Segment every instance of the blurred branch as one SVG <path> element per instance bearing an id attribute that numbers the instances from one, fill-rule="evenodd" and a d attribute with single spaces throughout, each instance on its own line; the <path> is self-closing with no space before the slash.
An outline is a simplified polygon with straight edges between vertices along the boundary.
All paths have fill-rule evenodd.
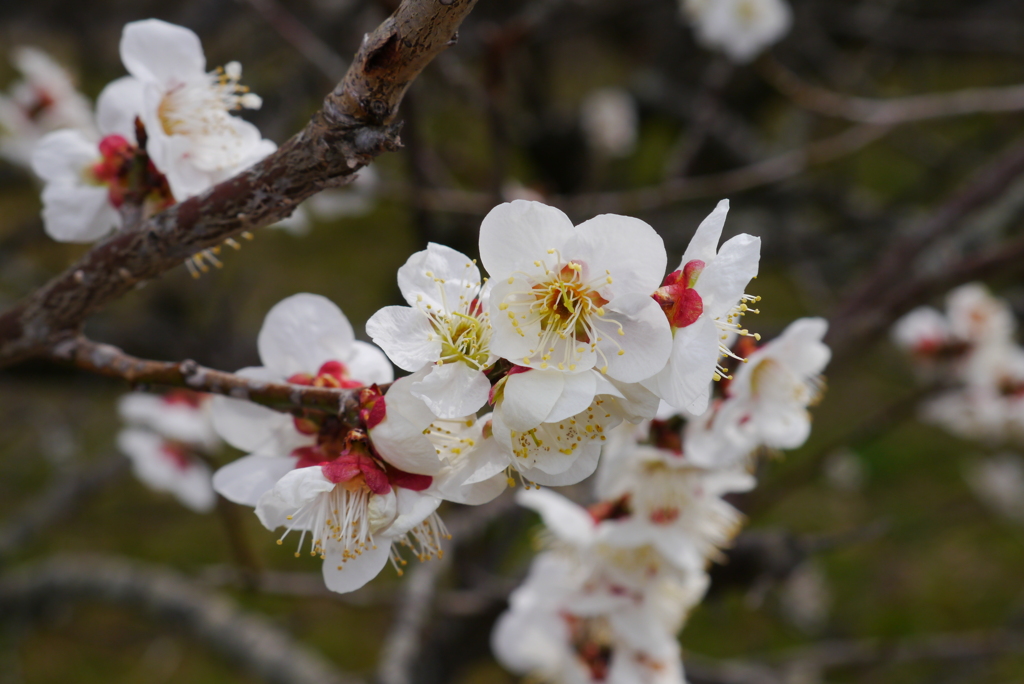
<path id="1" fill-rule="evenodd" d="M 550 197 L 550 203 L 563 209 L 571 214 L 588 215 L 607 212 L 618 213 L 632 213 L 656 210 L 666 206 L 698 198 L 719 197 L 788 179 L 798 175 L 812 166 L 826 163 L 851 154 L 884 136 L 891 129 L 883 126 L 859 125 L 851 127 L 840 133 L 811 143 L 804 147 L 784 153 L 766 160 L 726 172 L 670 179 L 659 185 L 631 190 L 589 193 Z M 484 215 L 493 205 L 493 196 L 487 193 L 448 188 L 432 190 L 422 197 L 428 210 Z"/>
<path id="2" fill-rule="evenodd" d="M 348 72 L 307 126 L 268 157 L 234 177 L 143 222 L 136 230 L 122 231 L 95 245 L 73 266 L 0 316 L 0 367 L 33 357 L 44 356 L 54 345 L 76 334 L 86 318 L 129 292 L 135 285 L 176 267 L 195 254 L 255 228 L 263 227 L 289 216 L 298 204 L 322 189 L 347 183 L 355 172 L 383 152 L 395 150 L 400 144 L 394 122 L 405 90 L 434 57 L 453 43 L 459 26 L 477 0 L 405 0 L 393 15 L 364 40 Z"/>
<path id="3" fill-rule="evenodd" d="M 301 408 L 316 409 L 340 414 L 357 411 L 359 389 L 339 389 L 264 382 L 235 374 L 206 368 L 191 360 L 168 362 L 141 359 L 127 354 L 115 346 L 90 341 L 82 336 L 57 343 L 51 354 L 50 359 L 69 363 L 80 369 L 101 375 L 120 378 L 134 385 L 158 385 L 188 388 L 195 391 L 217 394 L 250 401 L 284 412 Z"/>
<path id="4" fill-rule="evenodd" d="M 905 295 L 912 281 L 910 276 L 917 256 L 936 241 L 957 228 L 968 215 L 1001 195 L 1024 171 L 1024 142 L 1019 144 L 976 173 L 969 184 L 913 231 L 896 240 L 886 251 L 873 270 L 860 279 L 832 317 L 826 341 L 833 349 L 836 356 L 864 347 L 864 342 L 875 337 L 886 329 L 898 315 L 916 303 Z"/>
<path id="5" fill-rule="evenodd" d="M 263 617 L 243 612 L 227 598 L 201 589 L 175 572 L 131 561 L 91 556 L 59 556 L 0 576 L 0 620 L 44 614 L 48 608 L 86 601 L 98 601 L 140 611 L 159 623 L 168 623 L 227 659 L 238 664 L 250 674 L 270 684 L 356 684 L 358 680 L 338 672 L 324 659 L 310 651 Z"/>
<path id="6" fill-rule="evenodd" d="M 317 68 L 331 83 L 336 82 L 344 76 L 346 69 L 346 64 L 343 58 L 289 11 L 286 7 L 276 0 L 242 0 L 252 8 L 273 29 L 311 64 Z"/>
<path id="7" fill-rule="evenodd" d="M 127 469 L 128 460 L 118 454 L 98 463 L 78 467 L 57 477 L 53 482 L 40 496 L 14 515 L 0 527 L 0 565 L 34 537 L 47 528 L 66 520 L 84 500 L 99 491 Z"/>
<path id="8" fill-rule="evenodd" d="M 758 62 L 761 72 L 771 84 L 801 107 L 823 115 L 860 123 L 887 126 L 930 119 L 985 113 L 1024 111 L 1024 86 L 967 89 L 948 93 L 932 94 L 886 99 L 873 99 L 844 95 L 807 83 L 774 59 L 767 57 Z"/>

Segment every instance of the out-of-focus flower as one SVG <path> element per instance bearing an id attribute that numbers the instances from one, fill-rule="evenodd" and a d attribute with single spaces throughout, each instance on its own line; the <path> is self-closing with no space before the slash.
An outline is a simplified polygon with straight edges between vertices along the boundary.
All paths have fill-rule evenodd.
<path id="1" fill-rule="evenodd" d="M 413 385 L 413 394 L 422 399 L 438 417 L 451 419 L 474 413 L 487 402 L 491 384 L 484 372 L 496 359 L 490 348 L 491 324 L 479 270 L 474 262 L 460 252 L 431 242 L 426 249 L 411 256 L 398 272 L 399 287 L 409 306 L 388 306 L 376 312 L 367 323 L 367 332 L 397 366 L 409 371 L 428 370 L 424 377 Z"/>
<path id="2" fill-rule="evenodd" d="M 733 62 L 746 63 L 755 58 L 766 48 L 783 38 L 792 26 L 792 11 L 786 0 L 682 0 L 683 13 L 693 25 L 699 41 L 708 48 L 722 50 Z"/>
<path id="3" fill-rule="evenodd" d="M 239 83 L 242 65 L 234 61 L 212 72 L 206 72 L 206 61 L 198 36 L 188 29 L 153 19 L 129 23 L 125 26 L 120 45 L 121 59 L 130 75 L 111 83 L 99 96 L 100 107 L 119 111 L 130 120 L 139 116 L 148 134 L 147 151 L 151 160 L 166 177 L 177 202 L 196 195 L 276 150 L 273 142 L 263 139 L 255 126 L 231 113 L 243 108 L 254 109 L 261 107 L 261 99 Z"/>
<path id="4" fill-rule="evenodd" d="M 74 129 L 91 138 L 96 135 L 90 103 L 76 88 L 68 72 L 45 52 L 37 48 L 25 46 L 12 50 L 11 59 L 24 78 L 11 85 L 8 95 L 0 94 L 0 155 L 17 164 L 29 166 L 36 143 L 47 133 L 62 129 Z"/>
<path id="5" fill-rule="evenodd" d="M 171 493 L 185 506 L 197 512 L 208 512 L 214 507 L 216 499 L 211 482 L 211 472 L 199 455 L 210 455 L 219 448 L 220 442 L 212 427 L 209 411 L 209 396 L 185 390 L 176 390 L 162 396 L 157 396 L 135 393 L 122 397 L 118 406 L 119 413 L 129 426 L 118 434 L 118 447 L 131 459 L 134 474 L 145 484 L 154 490 Z"/>
<path id="6" fill-rule="evenodd" d="M 712 379 L 724 377 L 728 373 L 717 363 L 720 355 L 731 356 L 730 350 L 721 343 L 731 333 L 750 334 L 739 325 L 739 320 L 748 310 L 747 304 L 760 298 L 744 294 L 747 284 L 757 274 L 760 252 L 760 239 L 746 234 L 737 235 L 718 247 L 719 242 L 729 208 L 729 200 L 722 200 L 711 214 L 701 223 L 687 247 L 678 269 L 668 275 L 653 297 L 663 310 L 673 331 L 672 349 L 667 365 L 642 383 L 675 408 L 696 415 L 702 415 L 707 407 Z"/>
<path id="7" fill-rule="evenodd" d="M 977 498 L 996 513 L 1016 523 L 1024 523 L 1024 460 L 1018 454 L 1004 453 L 994 457 L 983 459 L 969 465 L 965 470 L 965 479 Z"/>
<path id="8" fill-rule="evenodd" d="M 625 157 L 632 153 L 636 146 L 637 138 L 637 118 L 636 105 L 631 95 L 621 88 L 604 88 L 592 92 L 584 99 L 580 110 L 581 124 L 590 146 L 601 155 L 612 158 Z"/>

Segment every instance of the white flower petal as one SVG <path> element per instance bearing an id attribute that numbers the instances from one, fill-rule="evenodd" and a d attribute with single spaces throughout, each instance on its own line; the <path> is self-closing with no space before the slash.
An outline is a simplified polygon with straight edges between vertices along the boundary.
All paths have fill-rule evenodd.
<path id="1" fill-rule="evenodd" d="M 607 307 L 605 318 L 611 321 L 617 321 L 621 326 L 622 335 L 610 329 L 598 347 L 604 351 L 609 376 L 622 382 L 638 382 L 656 374 L 667 365 L 673 346 L 672 330 L 664 313 L 654 299 L 646 295 L 635 293 L 620 297 Z"/>
<path id="2" fill-rule="evenodd" d="M 262 495 L 257 503 L 255 513 L 267 529 L 272 530 L 284 526 L 291 526 L 291 521 L 287 518 L 322 494 L 332 491 L 336 485 L 325 477 L 320 465 L 292 470 L 284 474 L 275 484 L 273 488 Z"/>
<path id="3" fill-rule="evenodd" d="M 387 536 L 395 538 L 405 534 L 420 524 L 436 511 L 441 503 L 441 499 L 431 495 L 398 487 L 395 491 L 398 515 L 395 521 L 387 530 Z"/>
<path id="4" fill-rule="evenodd" d="M 598 373 L 594 371 L 588 371 L 583 373 L 573 374 L 561 374 L 564 384 L 555 404 L 544 418 L 542 422 L 554 422 L 569 418 L 585 410 L 594 401 L 598 380 Z"/>
<path id="5" fill-rule="evenodd" d="M 554 263 L 553 256 L 548 254 L 548 249 L 560 249 L 576 232 L 570 219 L 558 209 L 536 202 L 518 200 L 496 206 L 483 220 L 480 231 L 480 252 L 483 265 L 492 278 L 501 279 L 537 260 Z"/>
<path id="6" fill-rule="evenodd" d="M 383 352 L 375 346 L 368 343 L 357 340 L 352 343 L 347 356 L 341 360 L 347 368 L 351 379 L 362 383 L 367 386 L 374 384 L 382 384 L 392 382 L 394 378 L 394 371 L 391 363 Z"/>
<path id="7" fill-rule="evenodd" d="M 637 292 L 650 295 L 661 285 L 667 263 L 667 256 L 663 240 L 651 226 L 636 218 L 605 213 L 576 226 L 576 236 L 565 249 L 564 258 L 582 260 L 589 268 L 591 278 L 596 278 L 607 270 L 614 280 L 606 289 L 613 293 Z"/>
<path id="8" fill-rule="evenodd" d="M 380 348 L 381 347 L 394 364 L 407 371 L 414 372 L 437 360 L 441 352 L 441 342 L 427 316 L 416 309 L 400 306 L 388 306 L 377 311 L 366 323 L 366 332 Z"/>
<path id="9" fill-rule="evenodd" d="M 341 554 L 328 552 L 323 563 L 322 570 L 325 583 L 329 590 L 339 593 L 347 593 L 360 588 L 377 576 L 387 563 L 390 550 L 390 539 L 385 537 L 377 542 L 375 546 L 370 546 L 363 550 L 361 554 L 346 561 Z"/>
<path id="10" fill-rule="evenodd" d="M 420 376 L 416 375 L 402 378 L 395 382 L 384 397 L 386 412 L 385 418 L 377 425 L 370 429 L 370 437 L 375 449 L 390 464 L 406 472 L 427 475 L 435 475 L 443 470 L 443 464 L 434 447 L 423 432 L 435 418 L 423 402 L 411 394 L 411 386 Z"/>
<path id="11" fill-rule="evenodd" d="M 412 255 L 398 271 L 398 285 L 408 304 L 413 307 L 429 304 L 434 310 L 449 313 L 460 309 L 460 299 L 475 293 L 481 282 L 480 272 L 475 263 L 465 255 L 449 247 L 431 242 L 426 249 Z"/>
<path id="12" fill-rule="evenodd" d="M 129 73 L 138 78 L 157 82 L 166 87 L 187 82 L 204 74 L 206 62 L 200 40 L 196 34 L 189 29 L 153 19 L 129 23 L 125 26 L 120 43 L 121 59 Z"/>
<path id="13" fill-rule="evenodd" d="M 102 134 L 106 135 L 115 134 L 120 135 L 130 142 L 136 143 L 134 118 L 143 116 L 145 109 L 144 91 L 145 87 L 143 82 L 130 76 L 117 79 L 106 86 L 101 92 L 97 101 L 97 124 Z"/>
<path id="14" fill-rule="evenodd" d="M 272 489 L 279 479 L 295 468 L 298 458 L 291 456 L 270 456 L 248 455 L 235 460 L 217 470 L 213 476 L 213 486 L 217 493 L 235 503 L 251 506 L 256 506 L 263 494 Z"/>
<path id="15" fill-rule="evenodd" d="M 596 444 L 585 444 L 579 449 L 575 458 L 569 468 L 556 474 L 552 474 L 538 468 L 526 468 L 519 471 L 523 478 L 536 484 L 551 487 L 559 487 L 572 485 L 583 481 L 596 471 L 600 458 L 600 447 Z"/>
<path id="16" fill-rule="evenodd" d="M 340 309 L 327 298 L 315 294 L 301 293 L 287 298 L 275 305 L 268 313 L 258 336 L 257 344 L 261 360 L 266 368 L 283 378 L 299 373 L 315 374 L 323 363 L 332 360 L 341 360 L 347 357 L 354 338 L 352 327 Z"/>
<path id="17" fill-rule="evenodd" d="M 216 395 L 212 400 L 211 414 L 214 428 L 227 443 L 243 451 L 268 456 L 288 456 L 294 448 L 314 444 L 314 437 L 298 433 L 291 416 L 251 402 Z M 243 377 L 258 381 L 281 381 L 276 375 L 261 367 L 248 367 L 236 372 Z"/>
<path id="18" fill-rule="evenodd" d="M 546 527 L 561 540 L 580 545 L 587 545 L 595 539 L 595 525 L 592 517 L 586 510 L 563 496 L 544 489 L 532 489 L 517 492 L 516 501 L 519 505 L 536 511 L 541 517 Z"/>
<path id="19" fill-rule="evenodd" d="M 426 376 L 411 385 L 411 394 L 425 402 L 429 409 L 439 418 L 452 419 L 475 414 L 487 402 L 491 386 L 485 373 L 458 362 L 432 366 Z"/>
<path id="20" fill-rule="evenodd" d="M 556 371 L 531 370 L 506 377 L 500 409 L 504 423 L 510 428 L 518 432 L 524 432 L 538 426 L 549 415 L 559 399 L 565 384 L 564 374 Z"/>
<path id="21" fill-rule="evenodd" d="M 701 273 L 694 288 L 702 298 L 703 306 L 703 315 L 713 319 L 724 316 L 729 310 L 736 306 L 750 281 L 758 272 L 760 252 L 760 238 L 741 233 L 723 244 L 716 257 Z"/>
<path id="22" fill-rule="evenodd" d="M 662 371 L 642 384 L 678 410 L 687 410 L 694 402 L 708 395 L 719 355 L 719 342 L 717 329 L 710 319 L 702 317 L 693 324 L 675 331 L 672 350 L 668 364 Z"/>
<path id="23" fill-rule="evenodd" d="M 699 260 L 707 264 L 714 260 L 718 250 L 718 246 L 729 209 L 729 200 L 725 199 L 720 201 L 712 212 L 702 222 L 698 227 L 685 252 L 680 263 L 679 270 L 692 260 Z"/>
<path id="24" fill-rule="evenodd" d="M 87 137 L 81 131 L 66 129 L 47 134 L 38 141 L 32 155 L 32 170 L 45 182 L 61 182 L 69 184 L 84 184 L 83 171 L 101 158 L 97 143 Z M 104 196 L 107 189 L 103 188 Z"/>

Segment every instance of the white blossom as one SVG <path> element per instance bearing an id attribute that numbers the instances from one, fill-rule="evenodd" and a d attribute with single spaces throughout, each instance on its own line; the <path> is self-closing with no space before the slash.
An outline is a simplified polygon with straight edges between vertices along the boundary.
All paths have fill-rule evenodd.
<path id="1" fill-rule="evenodd" d="M 29 165 L 35 145 L 45 134 L 62 129 L 77 130 L 88 138 L 95 137 L 95 126 L 89 101 L 77 90 L 68 72 L 47 54 L 38 48 L 26 46 L 12 50 L 11 60 L 24 77 L 11 85 L 8 94 L 0 94 L 0 156 L 20 165 Z"/>
<path id="2" fill-rule="evenodd" d="M 490 348 L 491 326 L 479 271 L 475 263 L 463 254 L 442 245 L 430 243 L 427 249 L 411 256 L 398 272 L 399 287 L 409 306 L 388 306 L 375 313 L 367 323 L 367 332 L 397 366 L 409 371 L 429 370 L 413 387 L 413 392 L 440 418 L 451 419 L 474 413 L 486 403 L 492 385 L 484 372 L 496 359 Z"/>
<path id="3" fill-rule="evenodd" d="M 580 112 L 581 125 L 590 146 L 600 154 L 612 158 L 625 157 L 632 153 L 636 146 L 638 134 L 638 127 L 636 105 L 631 95 L 621 88 L 603 88 L 589 93 L 581 105 Z"/>
<path id="4" fill-rule="evenodd" d="M 722 200 L 697 229 L 684 254 L 678 269 L 666 277 L 663 285 L 655 295 L 672 327 L 673 339 L 671 353 L 666 366 L 642 383 L 675 408 L 696 415 L 702 415 L 707 407 L 712 379 L 728 375 L 718 364 L 719 357 L 732 355 L 723 343 L 731 333 L 750 334 L 739 326 L 739 320 L 748 310 L 747 303 L 760 299 L 744 294 L 745 287 L 757 273 L 760 254 L 760 239 L 746 234 L 737 235 L 718 247 L 719 242 L 729 208 L 729 200 Z"/>
<path id="5" fill-rule="evenodd" d="M 792 23 L 792 11 L 786 0 L 682 0 L 683 13 L 693 24 L 699 41 L 708 48 L 722 50 L 733 62 L 746 63 L 758 56 L 763 50 L 783 38 L 790 30 Z"/>
<path id="6" fill-rule="evenodd" d="M 213 509 L 216 501 L 209 468 L 200 458 L 201 454 L 211 455 L 220 447 L 220 441 L 213 431 L 209 411 L 209 396 L 178 390 L 162 396 L 135 393 L 123 396 L 118 405 L 119 414 L 129 425 L 118 434 L 118 447 L 131 460 L 133 472 L 139 480 L 154 490 L 171 493 L 185 506 L 197 512 L 207 512 Z"/>

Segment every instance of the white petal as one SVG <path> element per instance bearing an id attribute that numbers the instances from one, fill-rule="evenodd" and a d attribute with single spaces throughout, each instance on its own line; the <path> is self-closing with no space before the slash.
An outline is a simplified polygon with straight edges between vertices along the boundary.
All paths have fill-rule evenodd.
<path id="1" fill-rule="evenodd" d="M 564 374 L 557 371 L 532 370 L 507 376 L 500 408 L 503 420 L 508 427 L 518 432 L 525 432 L 539 425 L 549 415 L 556 404 L 563 390 L 565 382 Z"/>
<path id="2" fill-rule="evenodd" d="M 258 336 L 257 344 L 261 360 L 266 368 L 284 378 L 299 373 L 315 374 L 323 363 L 348 357 L 354 338 L 352 327 L 340 309 L 327 298 L 315 294 L 301 293 L 287 298 L 275 305 L 268 313 Z"/>
<path id="3" fill-rule="evenodd" d="M 384 397 L 386 412 L 385 418 L 376 426 L 370 429 L 370 437 L 375 449 L 387 462 L 406 472 L 433 476 L 442 470 L 443 465 L 434 447 L 424 433 L 434 418 L 423 402 L 410 393 L 411 386 L 419 376 L 408 376 L 395 382 Z"/>
<path id="4" fill-rule="evenodd" d="M 441 352 L 441 342 L 427 316 L 420 311 L 409 307 L 389 306 L 376 311 L 366 323 L 366 332 L 380 348 L 381 347 L 394 364 L 407 371 L 414 372 L 419 370 L 429 363 L 437 362 Z"/>
<path id="5" fill-rule="evenodd" d="M 724 243 L 716 258 L 699 276 L 695 288 L 702 298 L 704 315 L 714 319 L 725 315 L 739 301 L 751 279 L 757 274 L 760 254 L 760 238 L 741 233 Z"/>
<path id="6" fill-rule="evenodd" d="M 487 401 L 491 386 L 487 377 L 483 372 L 470 367 L 463 363 L 456 362 L 432 366 L 426 376 L 411 385 L 411 394 L 425 402 L 428 407 L 438 418 L 453 419 L 475 414 Z"/>
<path id="7" fill-rule="evenodd" d="M 679 410 L 687 410 L 692 403 L 709 392 L 719 353 L 719 342 L 717 329 L 709 319 L 702 317 L 694 324 L 676 330 L 669 362 L 665 369 L 649 380 L 645 380 L 642 384 Z"/>
<path id="8" fill-rule="evenodd" d="M 101 186 L 73 185 L 58 183 L 49 183 L 42 192 L 44 226 L 47 234 L 55 240 L 62 242 L 85 243 L 95 241 L 105 236 L 121 224 L 120 216 L 109 202 L 107 189 Z"/>
<path id="9" fill-rule="evenodd" d="M 441 499 L 431 495 L 398 487 L 394 489 L 397 500 L 398 517 L 387 530 L 387 536 L 394 538 L 403 535 L 418 525 L 435 512 L 441 503 Z"/>
<path id="10" fill-rule="evenodd" d="M 204 74 L 206 62 L 201 43 L 197 35 L 189 29 L 153 19 L 128 23 L 123 30 L 120 46 L 121 59 L 129 73 L 138 78 L 157 82 L 167 87 L 186 82 Z"/>
<path id="11" fill-rule="evenodd" d="M 661 284 L 667 264 L 667 256 L 663 240 L 651 226 L 636 218 L 610 214 L 600 215 L 577 226 L 576 238 L 567 247 L 563 257 L 569 259 L 579 258 L 588 265 L 592 279 L 598 277 L 605 271 L 609 271 L 613 281 L 606 289 L 615 294 L 633 292 L 651 295 Z"/>
<path id="12" fill-rule="evenodd" d="M 251 506 L 256 506 L 263 494 L 272 489 L 281 477 L 295 468 L 298 458 L 290 456 L 273 457 L 254 455 L 248 455 L 240 458 L 218 469 L 213 476 L 213 488 L 221 495 L 235 503 Z"/>
<path id="13" fill-rule="evenodd" d="M 332 491 L 336 485 L 326 478 L 319 465 L 291 470 L 284 474 L 275 484 L 273 488 L 262 495 L 256 505 L 256 515 L 268 530 L 290 525 L 289 517 L 302 507 L 324 493 Z"/>
<path id="14" fill-rule="evenodd" d="M 390 550 L 390 538 L 384 537 L 377 542 L 375 546 L 369 546 L 359 555 L 347 561 L 339 554 L 328 552 L 324 561 L 322 569 L 324 580 L 328 589 L 338 593 L 346 593 L 361 588 L 380 573 L 387 563 Z"/>
<path id="15" fill-rule="evenodd" d="M 560 210 L 537 202 L 517 200 L 499 205 L 492 209 L 483 220 L 480 231 L 480 252 L 483 265 L 492 278 L 499 279 L 506 278 L 513 272 L 532 265 L 535 260 L 551 261 L 548 249 L 560 249 L 576 232 L 570 219 Z"/>
<path id="16" fill-rule="evenodd" d="M 47 134 L 38 141 L 32 153 L 32 170 L 43 180 L 49 182 L 63 182 L 73 184 L 83 184 L 83 172 L 87 167 L 100 160 L 101 156 L 96 142 L 87 138 L 81 131 L 66 129 Z"/>
<path id="17" fill-rule="evenodd" d="M 563 496 L 546 489 L 532 489 L 516 492 L 516 502 L 520 505 L 531 509 L 539 513 L 546 527 L 561 540 L 576 544 L 584 545 L 591 542 L 595 535 L 595 527 L 593 519 L 587 510 L 579 506 Z"/>
<path id="18" fill-rule="evenodd" d="M 708 264 L 715 258 L 719 241 L 729 209 L 729 200 L 725 199 L 720 201 L 714 210 L 699 225 L 684 254 L 679 267 L 680 271 L 689 261 L 700 260 Z"/>
<path id="19" fill-rule="evenodd" d="M 214 428 L 221 437 L 232 446 L 243 451 L 269 456 L 288 456 L 293 449 L 314 443 L 312 436 L 303 435 L 296 430 L 291 416 L 251 402 L 216 395 L 212 401 L 211 413 Z M 279 377 L 262 367 L 250 367 L 239 370 L 237 374 L 249 379 L 260 381 L 280 381 Z"/>
<path id="20" fill-rule="evenodd" d="M 598 345 L 605 355 L 608 375 L 617 380 L 628 383 L 641 381 L 656 374 L 667 365 L 673 346 L 672 330 L 664 313 L 655 300 L 648 295 L 636 293 L 620 297 L 606 307 L 606 320 L 619 322 L 623 334 L 618 334 L 618 329 L 607 325 L 603 328 L 604 340 Z"/>
<path id="21" fill-rule="evenodd" d="M 569 468 L 556 474 L 552 474 L 538 468 L 528 468 L 519 470 L 523 478 L 540 485 L 552 487 L 559 487 L 572 485 L 583 481 L 596 471 L 600 458 L 600 446 L 596 443 L 589 443 L 581 446 Z"/>
<path id="22" fill-rule="evenodd" d="M 394 378 L 394 371 L 391 363 L 383 352 L 375 346 L 368 343 L 357 340 L 352 343 L 348 351 L 348 355 L 340 360 L 345 364 L 351 378 L 366 385 L 390 383 Z"/>
<path id="23" fill-rule="evenodd" d="M 429 304 L 432 309 L 448 313 L 460 310 L 465 304 L 459 297 L 472 299 L 480 285 L 481 279 L 479 270 L 472 260 L 462 253 L 443 245 L 429 243 L 427 249 L 413 254 L 398 271 L 398 285 L 408 304 L 413 307 Z"/>
<path id="24" fill-rule="evenodd" d="M 575 416 L 589 407 L 595 397 L 598 380 L 598 373 L 594 371 L 588 371 L 583 373 L 573 374 L 561 374 L 564 384 L 556 402 L 542 422 L 555 422 Z"/>
<path id="25" fill-rule="evenodd" d="M 492 336 L 490 345 L 492 353 L 520 365 L 529 363 L 530 356 L 538 359 L 544 351 L 536 349 L 541 329 L 539 321 L 531 324 L 525 324 L 521 321 L 519 327 L 513 326 L 508 311 L 501 311 L 500 306 L 512 293 L 527 290 L 532 286 L 523 278 L 515 278 L 511 284 L 507 279 L 498 281 L 492 280 L 488 283 L 495 283 L 490 289 L 487 303 L 492 329 Z"/>
<path id="26" fill-rule="evenodd" d="M 133 77 L 128 76 L 117 79 L 106 86 L 101 92 L 97 101 L 97 125 L 103 135 L 119 134 L 132 143 L 136 142 L 134 118 L 143 116 L 145 106 L 143 82 Z"/>

